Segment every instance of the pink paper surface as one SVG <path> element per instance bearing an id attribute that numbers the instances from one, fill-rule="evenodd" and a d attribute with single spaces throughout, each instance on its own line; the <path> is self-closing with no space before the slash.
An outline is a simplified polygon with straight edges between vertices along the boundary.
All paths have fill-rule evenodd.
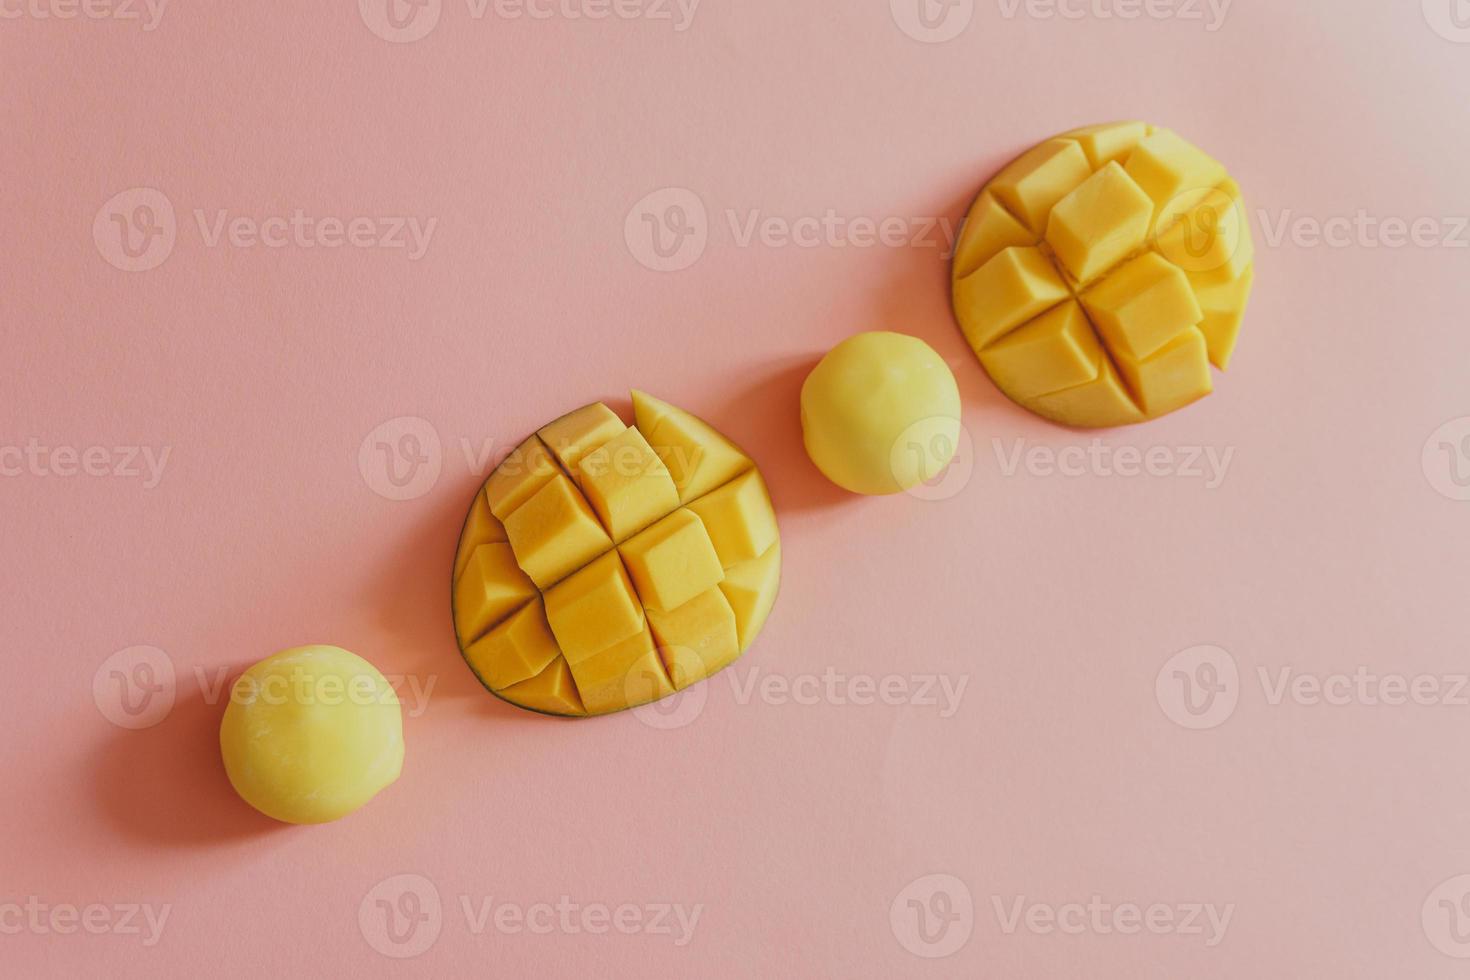
<path id="1" fill-rule="evenodd" d="M 0 718 L 0 973 L 11 976 L 1408 977 L 1463 977 L 1470 941 L 1464 613 L 1470 485 L 1469 208 L 1470 12 L 1454 3 L 1184 3 L 853 0 L 703 0 L 557 0 L 186 4 L 1 0 L 0 529 L 6 686 Z M 491 459 L 550 418 L 599 398 L 626 412 L 635 385 L 700 414 L 746 447 L 762 466 L 780 511 L 784 589 L 764 636 L 746 659 L 664 714 L 562 724 L 515 710 L 485 694 L 458 657 L 448 616 L 448 569 L 467 502 Z M 1011 406 L 984 377 L 949 314 L 945 234 L 998 165 L 1053 132 L 1120 117 L 1171 125 L 1225 161 L 1244 186 L 1259 249 L 1256 291 L 1236 361 L 1208 401 L 1143 428 L 1095 435 L 1056 428 Z M 229 677 L 274 650 L 313 641 L 350 647 L 402 682 L 408 751 L 403 778 L 357 815 L 325 828 L 285 828 L 255 814 L 227 786 L 215 739 Z M 797 391 L 814 358 L 851 332 L 878 327 L 922 336 L 956 369 L 971 448 L 961 471 L 929 496 L 859 501 L 826 484 L 801 451 Z"/>

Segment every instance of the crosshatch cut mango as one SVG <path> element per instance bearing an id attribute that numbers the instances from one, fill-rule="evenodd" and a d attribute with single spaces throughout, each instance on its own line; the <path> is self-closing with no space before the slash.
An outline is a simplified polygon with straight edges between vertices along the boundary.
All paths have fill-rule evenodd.
<path id="1" fill-rule="evenodd" d="M 751 647 L 772 611 L 780 581 L 780 543 L 774 507 L 757 467 L 745 453 L 707 424 L 677 408 L 634 390 L 632 426 L 599 402 L 551 422 L 512 451 L 477 491 L 464 524 L 454 564 L 452 608 L 457 641 L 468 664 L 488 690 L 522 709 L 577 718 L 608 714 L 667 697 L 725 668 Z"/>
<path id="2" fill-rule="evenodd" d="M 953 306 L 962 331 L 994 383 L 1017 404 L 1054 422 L 1081 428 L 1106 428 L 1144 422 L 1178 410 L 1213 392 L 1212 367 L 1224 372 L 1234 353 L 1253 281 L 1254 247 L 1239 188 L 1218 162 L 1174 132 L 1136 121 L 1089 126 L 1047 140 L 1009 164 L 984 188 L 968 214 L 956 251 L 952 276 Z"/>

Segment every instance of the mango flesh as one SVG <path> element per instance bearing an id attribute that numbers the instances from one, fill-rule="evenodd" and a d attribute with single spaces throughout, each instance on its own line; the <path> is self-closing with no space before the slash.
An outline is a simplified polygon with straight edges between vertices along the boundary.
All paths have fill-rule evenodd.
<path id="1" fill-rule="evenodd" d="M 946 362 L 919 338 L 888 332 L 871 332 L 856 335 L 835 346 L 808 376 L 801 392 L 801 415 L 805 447 L 814 464 L 833 484 L 862 495 L 893 495 L 937 477 L 951 461 L 959 443 L 961 408 L 957 384 Z"/>
<path id="2" fill-rule="evenodd" d="M 311 646 L 285 650 L 252 666 L 235 684 L 220 727 L 220 745 L 225 768 L 232 786 L 247 803 L 274 819 L 293 824 L 317 824 L 336 820 L 359 809 L 400 776 L 404 754 L 401 707 L 393 688 L 373 665 L 344 649 L 328 646 Z"/>
<path id="3" fill-rule="evenodd" d="M 453 615 L 459 646 L 473 672 L 492 693 L 527 710 L 572 718 L 610 714 L 669 696 L 725 667 L 749 649 L 770 615 L 780 583 L 780 543 L 774 508 L 760 473 L 748 456 L 704 421 L 636 390 L 632 427 L 604 404 L 589 405 L 554 421 L 523 443 L 491 474 L 470 505 L 454 564 Z"/>
<path id="4" fill-rule="evenodd" d="M 1219 162 L 1171 131 L 1138 121 L 1089 126 L 1046 141 L 1008 165 L 983 189 L 967 217 L 956 251 L 952 277 L 954 311 L 963 333 L 994 383 L 1017 404 L 1054 422 L 1081 428 L 1104 428 L 1144 422 L 1176 411 L 1213 392 L 1212 366 L 1224 372 L 1233 356 L 1253 281 L 1254 247 L 1239 188 Z"/>

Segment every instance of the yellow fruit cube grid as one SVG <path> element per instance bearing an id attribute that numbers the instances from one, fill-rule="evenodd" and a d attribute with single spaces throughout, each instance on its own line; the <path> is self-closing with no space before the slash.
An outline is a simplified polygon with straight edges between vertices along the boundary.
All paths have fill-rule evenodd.
<path id="1" fill-rule="evenodd" d="M 537 712 L 577 717 L 614 712 L 668 696 L 720 669 L 746 650 L 763 625 L 779 581 L 780 549 L 774 511 L 754 463 L 703 421 L 635 392 L 636 423 L 630 427 L 600 402 L 564 416 L 525 441 L 491 474 L 471 505 L 455 561 L 455 624 L 460 646 L 476 675 L 496 695 Z"/>
<path id="2" fill-rule="evenodd" d="M 1093 427 L 1133 424 L 1182 408 L 1212 391 L 1211 364 L 1224 371 L 1233 353 L 1253 278 L 1254 249 L 1238 187 L 1219 163 L 1171 131 L 1129 122 L 1086 127 L 1043 142 L 1003 169 L 983 190 L 966 220 L 953 268 L 954 308 L 964 334 L 996 384 L 1022 406 L 1063 424 Z"/>

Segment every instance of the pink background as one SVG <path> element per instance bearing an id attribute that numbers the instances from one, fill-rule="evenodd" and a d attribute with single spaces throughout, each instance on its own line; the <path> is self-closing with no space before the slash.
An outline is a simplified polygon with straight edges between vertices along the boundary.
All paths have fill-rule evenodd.
<path id="1" fill-rule="evenodd" d="M 1470 48 L 1438 35 L 1415 3 L 1238 0 L 1217 32 L 1198 21 L 1009 18 L 990 0 L 951 42 L 922 44 L 899 28 L 886 0 L 704 0 L 686 32 L 665 21 L 475 18 L 456 0 L 422 41 L 393 45 L 372 34 L 353 3 L 175 3 L 158 23 L 2 20 L 0 445 L 170 447 L 161 483 L 26 468 L 0 480 L 5 683 L 0 904 L 171 906 L 162 936 L 0 933 L 0 971 L 12 976 L 438 975 L 1119 977 L 1464 976 L 1420 920 L 1431 890 L 1470 869 L 1464 707 L 1271 704 L 1257 673 L 1451 675 L 1465 671 L 1466 508 L 1420 460 L 1426 439 L 1470 408 L 1470 251 L 1264 242 L 1253 304 L 1236 362 L 1207 402 L 1103 444 L 1234 450 L 1227 479 L 1005 474 L 995 446 L 1088 447 L 1092 438 L 1027 417 L 992 389 L 951 322 L 942 247 L 741 245 L 727 217 L 957 218 L 997 166 L 1040 138 L 1079 124 L 1133 116 L 1176 127 L 1224 160 L 1269 219 L 1465 215 Z M 632 714 L 576 725 L 520 713 L 485 694 L 459 660 L 448 619 L 447 570 L 477 473 L 461 446 L 506 446 L 560 413 L 601 397 L 622 410 L 637 385 L 706 417 L 750 450 L 771 482 L 785 539 L 784 590 L 764 636 L 686 727 L 664 732 Z M 365 810 L 333 826 L 278 827 L 234 798 L 217 759 L 218 698 L 198 684 L 289 645 L 336 642 L 433 693 L 407 721 L 404 776 Z M 905 330 L 929 340 L 956 368 L 975 454 L 969 483 L 939 500 L 846 498 L 817 476 L 801 450 L 796 395 L 813 358 L 854 330 Z M 264 216 L 437 217 L 429 251 L 208 246 L 193 213 Z M 1005 933 L 993 905 L 1089 901 L 1235 906 L 1223 943 L 1195 936 Z M 666 935 L 474 933 L 460 896 L 526 907 L 565 896 L 580 905 L 704 905 L 687 946 Z M 922 704 L 793 703 L 740 693 L 752 678 L 821 676 L 967 678 L 957 713 Z M 177 211 L 177 244 L 158 269 L 120 272 L 93 242 L 93 217 L 115 193 L 157 188 Z M 1169 658 L 1204 643 L 1229 650 L 1240 672 L 1234 715 L 1206 732 L 1175 725 L 1154 690 Z M 92 681 L 110 655 L 141 644 L 163 649 L 177 672 L 177 702 L 159 724 L 134 732 L 108 722 Z M 687 188 L 708 208 L 708 249 L 688 270 L 653 272 L 625 238 L 625 220 L 645 194 Z M 908 953 L 889 907 L 913 880 L 952 874 L 972 896 L 974 933 L 947 959 Z M 377 425 L 403 415 L 426 419 L 439 439 L 439 479 L 416 499 L 389 501 L 358 449 Z M 397 874 L 423 875 L 443 900 L 437 939 L 416 959 L 383 956 L 369 938 L 373 888 Z"/>

